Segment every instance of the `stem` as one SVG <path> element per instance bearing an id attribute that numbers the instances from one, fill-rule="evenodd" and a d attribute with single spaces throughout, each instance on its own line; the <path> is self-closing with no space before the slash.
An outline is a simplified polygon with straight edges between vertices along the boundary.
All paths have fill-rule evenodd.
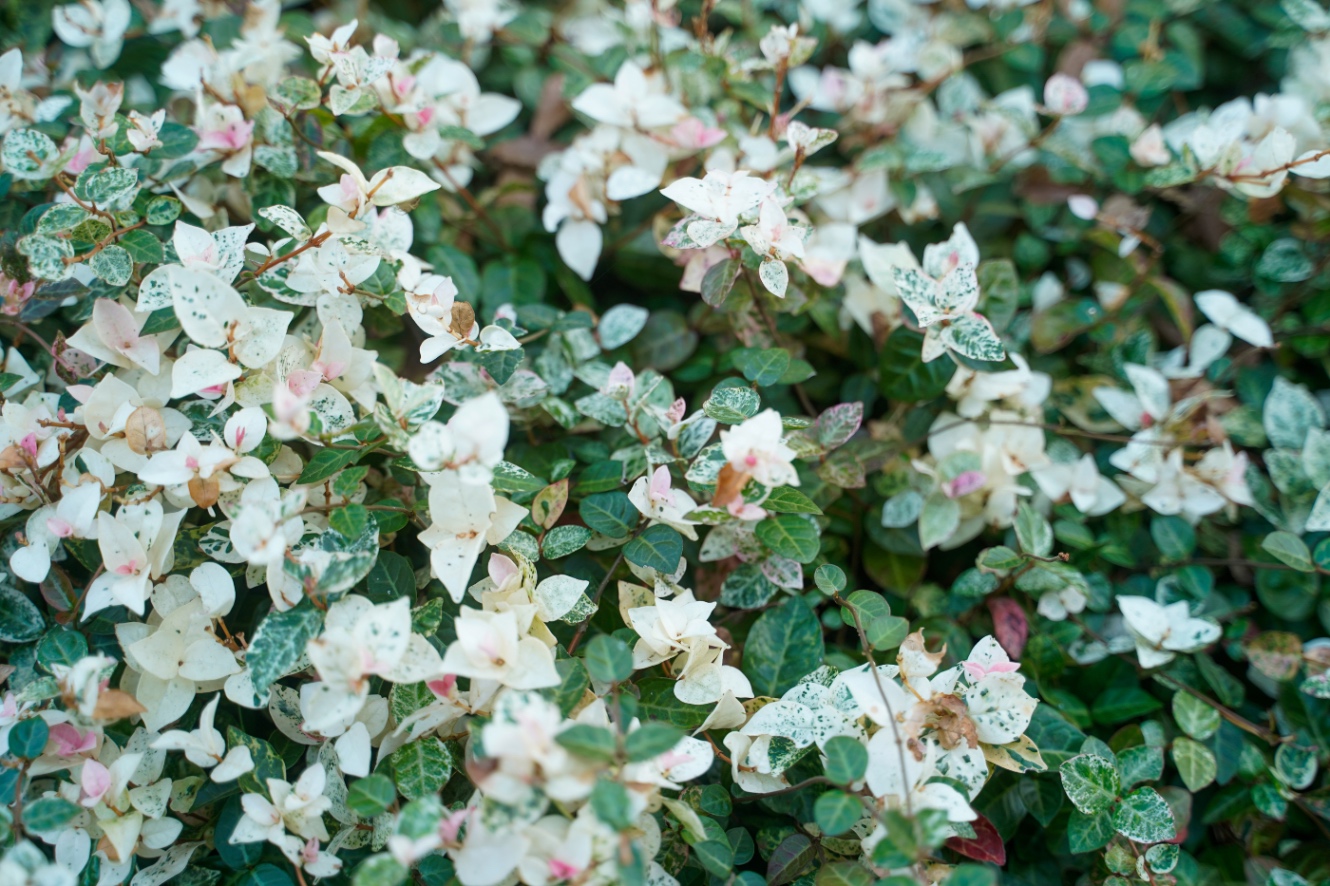
<path id="1" fill-rule="evenodd" d="M 887 719 L 895 738 L 902 781 L 902 793 L 906 814 L 912 817 L 911 786 L 906 783 L 906 775 L 905 748 L 899 732 L 895 715 L 887 695 L 872 652 L 872 647 L 863 628 L 860 616 L 856 608 L 847 604 L 838 593 L 833 599 L 844 608 L 850 611 L 874 680 L 887 712 Z"/>

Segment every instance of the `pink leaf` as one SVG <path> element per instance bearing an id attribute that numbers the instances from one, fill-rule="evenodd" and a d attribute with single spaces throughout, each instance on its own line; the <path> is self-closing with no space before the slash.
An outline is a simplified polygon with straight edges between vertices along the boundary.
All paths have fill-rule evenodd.
<path id="1" fill-rule="evenodd" d="M 1013 660 L 1019 660 L 1028 637 L 1029 627 L 1027 618 L 1021 607 L 1012 598 L 989 598 L 988 606 L 994 622 L 994 634 L 998 642 Z"/>

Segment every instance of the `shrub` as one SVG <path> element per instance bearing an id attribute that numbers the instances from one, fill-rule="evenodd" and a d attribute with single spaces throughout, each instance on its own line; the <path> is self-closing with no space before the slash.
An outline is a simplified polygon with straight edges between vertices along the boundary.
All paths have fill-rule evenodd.
<path id="1" fill-rule="evenodd" d="M 86 1 L 6 6 L 0 60 L 0 555 L 2 882 L 45 886 L 374 884 L 883 884 L 1312 882 L 1330 880 L 1329 694 L 1330 430 L 1326 426 L 1330 14 L 1311 0 L 1068 0 L 512 4 L 506 0 L 298 4 Z"/>

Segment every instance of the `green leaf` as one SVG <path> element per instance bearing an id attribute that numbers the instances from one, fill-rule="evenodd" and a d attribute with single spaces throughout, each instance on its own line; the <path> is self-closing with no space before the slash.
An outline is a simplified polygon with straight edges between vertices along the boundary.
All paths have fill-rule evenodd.
<path id="1" fill-rule="evenodd" d="M 317 452 L 305 466 L 297 482 L 302 485 L 320 483 L 334 476 L 340 471 L 357 463 L 359 459 L 369 452 L 369 448 L 358 447 L 356 448 L 326 448 Z"/>
<path id="2" fill-rule="evenodd" d="M 426 737 L 403 746 L 394 752 L 389 758 L 389 765 L 399 792 L 409 800 L 415 800 L 437 793 L 449 780 L 452 770 L 452 756 L 445 744 L 433 737 Z"/>
<path id="3" fill-rule="evenodd" d="M 818 588 L 825 594 L 833 595 L 843 590 L 846 586 L 846 577 L 844 572 L 840 567 L 830 564 L 818 567 L 814 574 L 814 580 Z"/>
<path id="4" fill-rule="evenodd" d="M 626 735 L 625 747 L 629 762 L 640 762 L 654 758 L 673 749 L 683 737 L 683 732 L 676 727 L 665 723 L 648 722 Z"/>
<path id="5" fill-rule="evenodd" d="M 53 665 L 70 666 L 88 654 L 88 643 L 84 636 L 77 631 L 60 626 L 55 626 L 42 637 L 37 648 L 37 661 L 50 672 Z"/>
<path id="6" fill-rule="evenodd" d="M 1158 843 L 1173 839 L 1176 834 L 1173 813 L 1164 798 L 1153 788 L 1142 787 L 1127 795 L 1113 813 L 1113 825 L 1119 833 L 1138 843 Z"/>
<path id="7" fill-rule="evenodd" d="M 588 759 L 607 762 L 614 760 L 617 754 L 617 748 L 614 733 L 608 728 L 586 724 L 574 724 L 558 733 L 555 738 L 556 742 L 573 753 Z"/>
<path id="8" fill-rule="evenodd" d="M 518 305 L 539 303 L 543 301 L 546 287 L 546 276 L 540 264 L 529 258 L 509 258 L 492 261 L 486 264 L 483 270 L 481 284 L 485 306 L 491 311 L 504 304 Z"/>
<path id="9" fill-rule="evenodd" d="M 701 725 L 709 713 L 709 707 L 705 706 L 690 705 L 679 700 L 673 693 L 677 681 L 667 678 L 655 677 L 640 680 L 633 683 L 639 694 L 638 714 L 645 719 L 670 723 L 682 729 L 691 730 Z"/>
<path id="10" fill-rule="evenodd" d="M 387 602 L 402 596 L 415 598 L 415 574 L 410 562 L 407 558 L 394 551 L 379 551 L 378 557 L 367 578 L 368 597 L 375 602 Z"/>
<path id="11" fill-rule="evenodd" d="M 648 309 L 636 305 L 626 304 L 619 304 L 612 307 L 602 315 L 597 328 L 597 334 L 602 350 L 613 350 L 626 344 L 638 335 L 644 327 L 649 317 Z"/>
<path id="12" fill-rule="evenodd" d="M 820 535 L 816 525 L 804 517 L 792 514 L 783 514 L 764 519 L 758 523 L 754 531 L 756 536 L 766 547 L 779 556 L 786 557 L 800 563 L 809 563 L 817 557 L 820 549 Z"/>
<path id="13" fill-rule="evenodd" d="M 541 547 L 543 556 L 548 559 L 559 559 L 569 555 L 584 547 L 592 536 L 592 531 L 586 527 L 573 525 L 564 525 L 554 527 L 545 534 Z"/>
<path id="14" fill-rule="evenodd" d="M 799 832 L 786 837 L 770 855 L 767 871 L 768 886 L 782 886 L 793 881 L 803 873 L 816 857 L 817 851 L 809 837 Z"/>
<path id="15" fill-rule="evenodd" d="M 567 716 L 581 701 L 585 692 L 590 686 L 590 680 L 582 659 L 573 658 L 556 660 L 556 666 L 560 679 L 560 685 L 553 690 L 554 700 L 558 705 L 563 716 Z"/>
<path id="16" fill-rule="evenodd" d="M 324 613 L 311 604 L 303 603 L 297 607 L 281 612 L 271 612 L 260 624 L 249 646 L 246 660 L 248 664 L 250 677 L 257 692 L 262 693 L 276 680 L 288 672 L 302 656 L 309 641 L 317 635 L 323 623 Z"/>
<path id="17" fill-rule="evenodd" d="M 36 800 L 23 807 L 23 824 L 28 830 L 39 833 L 51 833 L 61 829 L 67 825 L 83 811 L 80 807 L 65 799 L 57 797 L 49 797 Z"/>
<path id="18" fill-rule="evenodd" d="M 1054 538 L 1051 525 L 1042 515 L 1027 503 L 1023 501 L 1019 504 L 1015 526 L 1018 541 L 1022 552 L 1046 558 L 1052 553 Z"/>
<path id="19" fill-rule="evenodd" d="M 781 590 L 763 572 L 757 563 L 743 563 L 726 577 L 722 586 L 721 605 L 738 609 L 756 609 L 764 606 Z"/>
<path id="20" fill-rule="evenodd" d="M 868 640 L 874 649 L 881 650 L 893 648 L 900 645 L 908 634 L 908 620 L 892 615 L 889 604 L 881 594 L 866 590 L 856 590 L 846 600 L 843 616 L 846 624 L 853 624 L 856 613 Z"/>
<path id="21" fill-rule="evenodd" d="M 807 496 L 797 489 L 787 486 L 782 486 L 772 490 L 761 505 L 764 509 L 773 513 L 787 513 L 794 514 L 803 513 L 815 515 L 822 515 L 823 511 Z"/>
<path id="22" fill-rule="evenodd" d="M 1275 772 L 1278 778 L 1292 789 L 1302 791 L 1310 787 L 1315 779 L 1318 765 L 1316 748 L 1302 747 L 1290 743 L 1280 744 L 1275 754 Z"/>
<path id="23" fill-rule="evenodd" d="M 519 367 L 524 357 L 524 349 L 520 348 L 475 352 L 475 359 L 496 382 L 501 385 L 507 383 Z"/>
<path id="24" fill-rule="evenodd" d="M 824 642 L 820 623 L 813 611 L 799 598 L 791 598 L 765 612 L 757 619 L 749 633 L 742 662 L 742 668 L 751 681 L 757 695 L 781 696 L 800 679 L 820 666 L 824 657 Z"/>
<path id="25" fill-rule="evenodd" d="M 1184 783 L 1190 791 L 1197 792 L 1213 782 L 1217 774 L 1217 761 L 1212 751 L 1201 743 L 1185 736 L 1179 736 L 1174 741 L 1171 749 L 1174 764 Z"/>
<path id="26" fill-rule="evenodd" d="M 1078 810 L 1073 810 L 1069 819 L 1067 831 L 1070 849 L 1074 853 L 1092 852 L 1102 848 L 1114 837 L 1115 833 L 1112 816 L 1105 810 L 1089 816 Z"/>
<path id="27" fill-rule="evenodd" d="M 731 874 L 734 862 L 734 854 L 733 849 L 727 841 L 713 840 L 708 840 L 693 844 L 692 851 L 705 870 L 718 877 L 725 877 Z"/>
<path id="28" fill-rule="evenodd" d="M 228 748 L 243 745 L 249 750 L 254 766 L 252 770 L 240 776 L 238 784 L 241 790 L 251 793 L 258 793 L 268 796 L 267 780 L 272 779 L 285 780 L 286 770 L 284 760 L 276 752 L 270 743 L 250 735 L 233 726 L 228 726 L 226 731 Z"/>
<path id="29" fill-rule="evenodd" d="M 633 667 L 633 658 L 631 649 L 621 639 L 608 635 L 598 635 L 587 644 L 584 663 L 588 673 L 592 679 L 607 683 L 622 682 L 632 675 Z"/>
<path id="30" fill-rule="evenodd" d="M 349 787 L 347 797 L 347 806 L 362 819 L 370 819 L 384 812 L 397 798 L 397 791 L 392 779 L 383 774 L 375 773 L 365 777 L 358 779 Z"/>
<path id="31" fill-rule="evenodd" d="M 1301 572 L 1313 572 L 1317 569 L 1312 562 L 1310 550 L 1300 537 L 1288 531 L 1276 531 L 1266 536 L 1262 543 L 1262 548 L 1283 563 Z"/>
<path id="32" fill-rule="evenodd" d="M 901 326 L 889 335 L 880 354 L 879 371 L 879 390 L 889 400 L 903 402 L 917 402 L 934 398 L 942 394 L 955 371 L 956 365 L 951 359 L 940 359 L 924 364 L 921 357 L 924 336 Z"/>
<path id="33" fill-rule="evenodd" d="M 604 823 L 617 830 L 623 830 L 631 826 L 633 822 L 632 804 L 624 785 L 602 778 L 594 787 L 590 797 L 591 806 L 597 818 Z"/>
<path id="34" fill-rule="evenodd" d="M 39 637 L 45 628 L 45 622 L 40 611 L 26 595 L 7 583 L 0 583 L 0 642 L 19 644 L 31 642 Z"/>
<path id="35" fill-rule="evenodd" d="M 750 382 L 763 387 L 775 384 L 781 379 L 790 364 L 790 353 L 782 348 L 749 349 L 736 359 L 736 364 Z"/>
<path id="36" fill-rule="evenodd" d="M 868 752 L 863 743 L 850 737 L 841 735 L 830 738 L 823 747 L 825 777 L 838 784 L 848 785 L 864 777 L 868 763 Z"/>
<path id="37" fill-rule="evenodd" d="M 998 546 L 982 550 L 976 562 L 981 569 L 995 571 L 1005 571 L 1017 568 L 1024 562 L 1024 558 L 1007 546 Z"/>
<path id="38" fill-rule="evenodd" d="M 704 302 L 713 308 L 721 306 L 729 295 L 742 268 L 741 262 L 736 259 L 729 258 L 710 267 L 704 276 L 701 285 L 700 294 Z"/>
<path id="39" fill-rule="evenodd" d="M 1176 723 L 1188 736 L 1202 742 L 1214 735 L 1221 725 L 1221 716 L 1214 707 L 1190 694 L 1179 691 L 1172 698 L 1172 710 Z M 1299 655 L 1301 650 L 1299 644 Z"/>
<path id="40" fill-rule="evenodd" d="M 126 232 L 118 239 L 117 244 L 125 250 L 133 261 L 137 263 L 160 263 L 164 261 L 164 251 L 162 243 L 155 235 L 148 231 L 141 229 Z"/>
<path id="41" fill-rule="evenodd" d="M 351 879 L 351 886 L 400 886 L 408 880 L 411 872 L 388 853 L 369 857 L 357 866 Z"/>
<path id="42" fill-rule="evenodd" d="M 717 387 L 703 405 L 703 411 L 708 417 L 727 424 L 739 424 L 756 414 L 760 405 L 760 398 L 756 392 L 745 386 Z"/>
<path id="43" fill-rule="evenodd" d="M 819 796 L 814 805 L 814 818 L 819 828 L 828 835 L 835 836 L 848 832 L 864 817 L 864 807 L 857 797 L 840 790 L 831 790 Z"/>
<path id="44" fill-rule="evenodd" d="M 611 491 L 590 495 L 583 499 L 579 506 L 579 514 L 584 523 L 593 530 L 610 538 L 623 538 L 629 535 L 639 522 L 640 514 L 630 501 L 626 493 L 619 491 Z"/>
<path id="45" fill-rule="evenodd" d="M 1192 554 L 1196 545 L 1196 534 L 1192 526 L 1180 517 L 1156 515 L 1151 522 L 1150 529 L 1151 535 L 1165 562 L 1178 562 L 1188 559 Z"/>
<path id="46" fill-rule="evenodd" d="M 1119 773 L 1113 763 L 1095 754 L 1083 754 L 1065 761 L 1060 768 L 1063 787 L 1069 798 L 1079 811 L 1087 815 L 1094 815 L 1108 810 L 1117 798 L 1121 788 Z"/>
<path id="47" fill-rule="evenodd" d="M 630 541 L 624 549 L 624 556 L 631 563 L 640 567 L 652 569 L 669 576 L 677 569 L 683 553 L 683 540 L 679 532 L 671 527 L 663 524 L 654 524 Z"/>

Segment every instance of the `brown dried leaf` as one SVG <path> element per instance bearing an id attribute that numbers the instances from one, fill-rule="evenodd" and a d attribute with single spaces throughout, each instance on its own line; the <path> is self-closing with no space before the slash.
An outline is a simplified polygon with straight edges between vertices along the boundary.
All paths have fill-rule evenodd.
<path id="1" fill-rule="evenodd" d="M 188 484 L 188 489 L 191 497 L 198 506 L 206 509 L 215 505 L 220 495 L 220 486 L 218 478 L 214 476 L 207 479 L 196 477 L 190 480 Z"/>
<path id="2" fill-rule="evenodd" d="M 99 696 L 93 712 L 93 717 L 99 720 L 114 721 L 123 719 L 146 711 L 145 707 L 132 695 L 121 690 L 113 689 L 103 690 Z"/>
<path id="3" fill-rule="evenodd" d="M 140 455 L 148 455 L 154 452 L 162 451 L 167 448 L 166 429 L 162 415 L 154 408 L 142 406 L 133 411 L 126 421 L 125 432 L 126 443 L 132 451 Z"/>
<path id="4" fill-rule="evenodd" d="M 450 330 L 454 335 L 465 338 L 469 336 L 475 324 L 475 310 L 469 303 L 462 301 L 455 301 L 451 310 L 451 319 Z"/>
<path id="5" fill-rule="evenodd" d="M 711 504 L 717 507 L 724 508 L 740 497 L 743 489 L 750 479 L 750 474 L 735 469 L 728 463 L 722 467 L 718 477 L 715 492 L 712 499 Z"/>

